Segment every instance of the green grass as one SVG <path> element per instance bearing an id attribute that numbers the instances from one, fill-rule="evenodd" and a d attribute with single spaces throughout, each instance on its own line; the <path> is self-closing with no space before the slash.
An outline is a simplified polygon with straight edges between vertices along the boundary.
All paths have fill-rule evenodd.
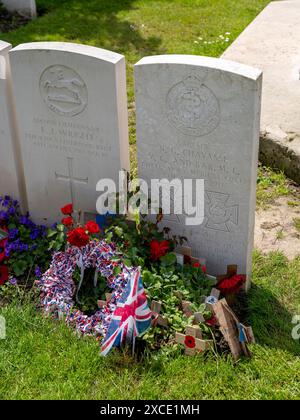
<path id="1" fill-rule="evenodd" d="M 286 196 L 292 193 L 289 182 L 285 176 L 283 172 L 277 171 L 261 166 L 258 171 L 257 190 L 257 208 L 266 208 L 269 204 L 273 204 L 274 200 L 282 196 Z"/>
<path id="2" fill-rule="evenodd" d="M 298 218 L 294 218 L 293 220 L 295 228 L 300 232 L 300 218 L 296 217 Z"/>
<path id="3" fill-rule="evenodd" d="M 291 336 L 293 314 L 300 314 L 300 257 L 289 264 L 281 254 L 272 254 L 266 257 L 256 253 L 254 261 L 254 280 L 250 295 L 250 319 L 258 344 L 252 346 L 253 358 L 249 360 L 242 360 L 235 366 L 230 357 L 218 357 L 211 355 L 206 358 L 199 356 L 190 358 L 178 355 L 168 360 L 164 358 L 150 359 L 138 364 L 122 353 L 116 353 L 103 358 L 98 355 L 99 346 L 93 338 L 78 339 L 73 332 L 61 323 L 42 317 L 30 303 L 23 306 L 11 305 L 0 310 L 0 314 L 7 318 L 7 340 L 0 340 L 0 394 L 2 399 L 141 399 L 296 399 L 300 399 L 300 348 L 299 341 L 294 341 Z"/>
<path id="4" fill-rule="evenodd" d="M 118 0 L 37 0 L 38 9 L 44 13 L 41 17 L 25 26 L 9 33 L 0 33 L 0 38 L 15 45 L 26 42 L 45 41 L 63 41 L 87 44 L 100 47 L 124 54 L 127 60 L 129 105 L 130 113 L 130 137 L 131 143 L 135 143 L 135 136 L 133 104 L 133 66 L 142 56 L 161 54 L 191 54 L 219 56 L 238 35 L 269 2 L 269 0 Z M 224 42 L 227 36 L 230 42 Z"/>

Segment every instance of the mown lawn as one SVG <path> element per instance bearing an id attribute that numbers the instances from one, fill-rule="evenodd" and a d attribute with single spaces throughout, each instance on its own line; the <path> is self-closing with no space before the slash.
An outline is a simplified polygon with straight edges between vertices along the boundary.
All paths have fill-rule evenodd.
<path id="1" fill-rule="evenodd" d="M 0 340 L 0 399 L 27 399 L 31 398 L 70 399 L 80 398 L 105 399 L 119 398 L 172 399 L 300 399 L 300 344 L 291 337 L 293 315 L 300 314 L 300 257 L 289 263 L 280 253 L 264 257 L 255 253 L 253 286 L 249 295 L 249 321 L 253 327 L 258 344 L 252 347 L 253 360 L 243 360 L 234 366 L 231 358 L 214 356 L 189 358 L 179 355 L 169 359 L 155 356 L 138 364 L 123 354 L 115 353 L 106 358 L 98 357 L 99 345 L 92 339 L 79 339 L 61 323 L 52 321 L 41 316 L 31 303 L 22 304 L 16 303 L 0 309 L 7 322 L 7 340 Z M 225 49 L 269 1 L 262 0 L 89 0 L 37 0 L 42 16 L 26 26 L 10 33 L 0 34 L 0 38 L 15 44 L 36 41 L 64 41 L 84 43 L 109 49 L 125 54 L 128 66 L 129 105 L 131 112 L 131 144 L 135 144 L 132 66 L 141 56 L 157 54 L 194 54 L 219 56 Z M 260 182 L 259 197 L 260 203 L 285 193 L 285 181 L 279 176 L 270 174 L 267 178 L 268 184 Z"/>
<path id="2" fill-rule="evenodd" d="M 0 340 L 0 395 L 2 399 L 179 399 L 300 399 L 300 344 L 291 337 L 293 315 L 300 314 L 300 258 L 289 264 L 281 254 L 274 254 L 267 257 L 256 254 L 254 264 L 254 283 L 249 295 L 250 303 L 249 320 L 253 326 L 258 345 L 252 346 L 253 356 L 251 360 L 242 360 L 234 366 L 230 357 L 220 357 L 211 355 L 205 358 L 199 356 L 190 358 L 178 355 L 169 359 L 153 357 L 141 363 L 137 363 L 127 356 L 117 353 L 104 358 L 98 355 L 99 346 L 93 338 L 79 339 L 62 323 L 43 318 L 30 303 L 22 306 L 11 305 L 0 310 L 0 314 L 5 316 L 7 321 L 7 340 Z"/>
<path id="3" fill-rule="evenodd" d="M 38 9 L 43 16 L 25 26 L 9 33 L 0 33 L 0 38 L 15 45 L 26 42 L 47 41 L 63 41 L 87 44 L 111 50 L 125 55 L 127 60 L 128 88 L 130 114 L 131 144 L 135 143 L 133 91 L 133 66 L 142 56 L 161 54 L 191 54 L 219 56 L 238 35 L 269 2 L 268 0 L 136 0 L 37 0 Z"/>

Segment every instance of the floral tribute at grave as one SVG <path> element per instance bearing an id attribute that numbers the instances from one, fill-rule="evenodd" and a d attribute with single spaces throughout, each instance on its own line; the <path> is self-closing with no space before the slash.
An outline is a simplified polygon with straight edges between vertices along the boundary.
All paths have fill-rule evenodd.
<path id="1" fill-rule="evenodd" d="M 38 306 L 45 313 L 62 320 L 81 335 L 94 335 L 101 343 L 101 353 L 106 356 L 113 347 L 120 347 L 129 344 L 132 351 L 139 355 L 159 350 L 168 353 L 182 349 L 190 356 L 213 349 L 221 351 L 231 351 L 235 360 L 242 355 L 251 356 L 246 344 L 254 342 L 252 329 L 241 324 L 233 311 L 235 302 L 242 290 L 247 277 L 237 273 L 237 266 L 229 266 L 226 274 L 215 277 L 209 276 L 206 272 L 205 260 L 192 257 L 192 250 L 186 244 L 186 238 L 173 236 L 169 228 L 159 230 L 159 223 L 163 216 L 159 214 L 155 224 L 139 216 L 134 222 L 123 216 L 107 216 L 104 225 L 92 220 L 81 224 L 82 214 L 74 209 L 71 203 L 61 208 L 62 220 L 49 228 L 35 225 L 28 214 L 21 216 L 17 202 L 9 197 L 0 197 L 0 299 L 12 287 L 26 291 L 33 290 L 38 293 Z"/>

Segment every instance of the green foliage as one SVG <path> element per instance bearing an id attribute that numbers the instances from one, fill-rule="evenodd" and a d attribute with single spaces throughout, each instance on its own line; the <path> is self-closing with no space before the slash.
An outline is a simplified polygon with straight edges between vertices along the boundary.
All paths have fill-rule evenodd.
<path id="1" fill-rule="evenodd" d="M 47 234 L 47 238 L 49 242 L 48 249 L 50 251 L 60 251 L 64 249 L 66 245 L 66 239 L 65 228 L 63 224 L 56 224 L 58 225 L 51 227 L 53 228 L 49 228 Z"/>

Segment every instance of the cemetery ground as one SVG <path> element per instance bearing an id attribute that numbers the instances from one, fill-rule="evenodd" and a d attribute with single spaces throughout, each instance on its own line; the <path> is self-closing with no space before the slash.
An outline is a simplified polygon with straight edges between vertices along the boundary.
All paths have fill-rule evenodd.
<path id="1" fill-rule="evenodd" d="M 71 330 L 61 323 L 46 318 L 36 311 L 35 298 L 18 286 L 10 287 L 6 298 L 12 299 L 12 303 L 1 307 L 0 314 L 6 317 L 7 325 L 7 340 L 0 340 L 0 399 L 111 399 L 115 398 L 134 399 L 300 399 L 299 383 L 300 353 L 299 342 L 291 337 L 293 315 L 300 314 L 300 257 L 288 260 L 282 253 L 272 252 L 265 255 L 260 251 L 254 251 L 253 284 L 249 294 L 247 319 L 253 327 L 258 345 L 250 346 L 254 357 L 250 360 L 241 360 L 235 365 L 230 356 L 210 354 L 203 356 L 187 357 L 180 354 L 154 354 L 137 363 L 126 355 L 116 351 L 107 358 L 98 357 L 99 345 L 93 338 L 78 339 Z M 169 53 L 219 56 L 264 6 L 269 1 L 252 0 L 250 6 L 247 0 L 181 1 L 88 1 L 83 9 L 81 1 L 43 0 L 37 2 L 43 16 L 16 31 L 0 34 L 0 38 L 14 44 L 37 41 L 65 41 L 78 42 L 105 48 L 125 54 L 128 64 L 129 101 L 131 112 L 131 134 L 132 154 L 135 155 L 134 111 L 132 66 L 141 56 Z M 293 235 L 300 234 L 300 216 L 296 215 L 299 205 L 299 188 L 290 182 L 280 173 L 260 168 L 258 183 L 258 211 L 268 211 L 276 206 L 277 200 L 283 200 L 292 211 Z M 277 241 L 283 240 L 285 233 L 280 224 L 273 227 Z M 261 249 L 266 251 L 262 242 Z"/>

